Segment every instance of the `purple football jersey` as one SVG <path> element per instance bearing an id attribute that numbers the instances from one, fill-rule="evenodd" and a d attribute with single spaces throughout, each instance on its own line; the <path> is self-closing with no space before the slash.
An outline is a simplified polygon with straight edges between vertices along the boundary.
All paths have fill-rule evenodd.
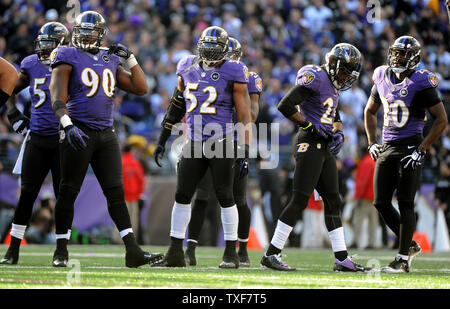
<path id="1" fill-rule="evenodd" d="M 58 134 L 58 130 L 59 122 L 53 111 L 50 98 L 49 85 L 51 77 L 51 68 L 39 62 L 36 53 L 23 59 L 21 63 L 20 70 L 29 77 L 30 84 L 29 91 L 31 99 L 30 131 L 40 135 L 54 135 Z"/>
<path id="2" fill-rule="evenodd" d="M 69 83 L 69 96 L 67 106 L 70 117 L 83 123 L 88 127 L 97 130 L 102 130 L 112 126 L 113 122 L 113 103 L 116 85 L 116 76 L 117 68 L 121 63 L 120 58 L 115 54 L 108 55 L 106 49 L 100 49 L 98 53 L 94 55 L 74 47 L 59 47 L 51 53 L 51 66 L 54 67 L 61 63 L 65 63 L 72 66 L 72 71 Z"/>
<path id="3" fill-rule="evenodd" d="M 339 98 L 339 92 L 333 85 L 326 72 L 322 67 L 315 65 L 307 65 L 298 70 L 296 84 L 301 85 L 314 91 L 315 94 L 304 101 L 300 104 L 301 112 L 305 118 L 317 127 L 319 127 L 327 134 L 331 135 Z"/>
<path id="4" fill-rule="evenodd" d="M 263 89 L 262 80 L 260 76 L 255 72 L 251 72 L 249 73 L 248 90 L 249 94 L 256 93 L 260 94 L 261 93 Z"/>
<path id="5" fill-rule="evenodd" d="M 189 137 L 195 141 L 206 140 L 211 137 L 225 135 L 231 133 L 234 129 L 233 115 L 234 107 L 232 96 L 233 82 L 248 83 L 248 68 L 241 62 L 232 61 L 228 60 L 218 67 L 206 70 L 201 67 L 197 61 L 193 62 L 196 56 L 192 55 L 183 58 L 178 62 L 176 74 L 182 77 L 185 88 L 184 93 L 187 111 L 186 122 L 189 128 Z"/>
<path id="6" fill-rule="evenodd" d="M 415 93 L 425 89 L 438 86 L 438 80 L 436 75 L 427 70 L 417 70 L 413 72 L 411 76 L 406 78 L 401 83 L 395 83 L 393 73 L 386 64 L 375 69 L 373 76 L 373 80 L 383 105 L 384 114 L 383 133 L 383 141 L 388 142 L 409 137 L 418 134 L 422 134 L 425 123 L 425 109 L 412 104 Z M 418 109 L 423 109 L 420 113 L 415 112 Z"/>

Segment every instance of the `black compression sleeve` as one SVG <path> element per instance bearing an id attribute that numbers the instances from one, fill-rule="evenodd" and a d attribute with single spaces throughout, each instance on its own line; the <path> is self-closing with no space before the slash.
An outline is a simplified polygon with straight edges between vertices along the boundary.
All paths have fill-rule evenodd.
<path id="1" fill-rule="evenodd" d="M 412 103 L 413 106 L 423 107 L 424 108 L 428 108 L 437 104 L 441 102 L 442 100 L 440 97 L 439 93 L 437 92 L 436 88 L 427 88 L 422 90 L 415 93 Z"/>
<path id="2" fill-rule="evenodd" d="M 377 89 L 375 85 L 374 84 L 371 90 L 371 94 L 370 95 L 372 99 L 373 99 L 375 103 L 380 104 L 382 104 L 382 102 Z"/>
<path id="3" fill-rule="evenodd" d="M 336 110 L 336 112 L 334 122 L 338 122 L 342 123 L 340 116 L 340 111 L 339 104 Z"/>
<path id="4" fill-rule="evenodd" d="M 299 104 L 311 96 L 315 93 L 313 91 L 301 85 L 296 85 L 295 87 L 291 88 L 285 96 L 281 100 L 278 104 L 277 108 L 286 118 L 290 117 L 298 111 L 295 106 Z"/>
<path id="5" fill-rule="evenodd" d="M 11 95 L 9 95 L 2 90 L 0 88 L 0 108 L 6 103 L 10 96 Z"/>

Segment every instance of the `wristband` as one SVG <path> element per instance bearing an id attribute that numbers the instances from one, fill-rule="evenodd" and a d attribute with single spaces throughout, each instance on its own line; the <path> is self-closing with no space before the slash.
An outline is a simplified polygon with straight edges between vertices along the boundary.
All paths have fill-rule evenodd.
<path id="1" fill-rule="evenodd" d="M 64 128 L 65 128 L 70 125 L 74 125 L 73 124 L 70 118 L 66 113 L 65 115 L 64 115 L 60 118 L 60 122 L 63 127 Z"/>
<path id="2" fill-rule="evenodd" d="M 134 55 L 132 53 L 128 59 L 126 59 L 126 63 L 129 69 L 131 69 L 133 67 L 138 64 L 138 63 Z"/>

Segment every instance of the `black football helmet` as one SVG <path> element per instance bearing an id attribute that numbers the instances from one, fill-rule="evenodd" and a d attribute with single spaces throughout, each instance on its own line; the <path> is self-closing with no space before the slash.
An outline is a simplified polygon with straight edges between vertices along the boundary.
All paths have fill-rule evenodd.
<path id="1" fill-rule="evenodd" d="M 415 38 L 411 36 L 402 36 L 397 38 L 393 44 L 389 47 L 388 54 L 388 66 L 392 69 L 394 73 L 401 73 L 409 69 L 413 70 L 419 65 L 421 57 L 420 55 L 421 51 L 421 47 L 419 42 Z"/>
<path id="2" fill-rule="evenodd" d="M 70 41 L 70 33 L 66 27 L 62 24 L 58 22 L 48 22 L 41 27 L 36 38 L 34 42 L 34 50 L 37 55 L 40 62 L 46 65 L 50 65 L 50 55 L 53 50 L 59 45 L 68 45 Z"/>
<path id="3" fill-rule="evenodd" d="M 107 31 L 106 22 L 102 15 L 96 12 L 92 11 L 87 11 L 82 13 L 76 17 L 75 24 L 73 28 L 72 40 L 72 44 L 77 48 L 87 51 L 91 53 L 97 53 L 99 48 L 101 47 L 102 41 L 105 36 Z"/>
<path id="4" fill-rule="evenodd" d="M 228 34 L 225 30 L 221 28 L 216 26 L 212 26 L 205 29 L 202 33 L 197 46 L 200 59 L 208 66 L 212 66 L 221 61 L 227 56 L 229 40 Z"/>
<path id="5" fill-rule="evenodd" d="M 325 67 L 334 87 L 340 91 L 348 90 L 359 77 L 362 65 L 362 57 L 360 51 L 353 45 L 346 43 L 341 43 L 334 46 L 326 55 L 326 62 Z"/>
<path id="6" fill-rule="evenodd" d="M 229 39 L 228 52 L 227 57 L 232 60 L 240 61 L 241 58 L 243 53 L 242 51 L 242 47 L 238 40 L 237 40 L 234 38 L 230 37 Z"/>

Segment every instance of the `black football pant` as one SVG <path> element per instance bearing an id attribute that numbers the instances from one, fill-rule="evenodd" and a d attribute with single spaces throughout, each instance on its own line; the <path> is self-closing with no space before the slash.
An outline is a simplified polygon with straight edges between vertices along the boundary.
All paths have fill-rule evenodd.
<path id="1" fill-rule="evenodd" d="M 204 151 L 204 142 L 197 142 L 189 140 L 183 148 L 183 153 L 178 163 L 177 176 L 177 185 L 175 199 L 176 202 L 182 204 L 190 204 L 193 196 L 199 183 L 206 173 L 208 168 L 210 168 L 212 179 L 212 184 L 217 198 L 221 207 L 225 208 L 233 206 L 235 204 L 233 196 L 233 168 L 234 160 L 233 156 L 227 158 L 225 152 L 217 156 L 209 157 L 205 156 Z M 233 142 L 226 139 L 221 142 L 227 144 L 222 148 L 226 151 L 227 146 L 233 148 Z"/>
<path id="2" fill-rule="evenodd" d="M 87 147 L 82 150 L 77 151 L 72 148 L 65 137 L 60 147 L 61 153 L 61 178 L 60 195 L 56 203 L 55 210 L 56 234 L 66 234 L 67 230 L 71 228 L 74 212 L 74 203 L 79 192 L 86 174 L 89 164 L 90 164 L 97 179 L 107 200 L 109 214 L 120 232 L 125 229 L 131 228 L 131 224 L 129 214 L 125 204 L 122 174 L 122 166 L 120 146 L 115 132 L 112 127 L 100 131 L 92 130 L 79 122 L 73 121 L 75 125 L 83 131 L 90 138 L 86 140 Z M 92 205 L 92 207 L 97 207 L 97 205 Z"/>
<path id="3" fill-rule="evenodd" d="M 60 174 L 59 135 L 48 135 L 50 136 L 41 135 L 31 132 L 28 141 L 25 146 L 23 156 L 21 178 L 21 194 L 15 212 L 13 223 L 20 225 L 28 225 L 31 216 L 34 203 L 38 195 L 46 176 L 51 171 L 55 196 L 58 197 L 59 192 Z"/>
<path id="4" fill-rule="evenodd" d="M 209 193 L 212 188 L 212 177 L 210 171 L 208 170 L 205 175 L 199 183 L 197 187 L 195 200 L 193 204 L 191 219 L 188 228 L 188 239 L 199 240 L 200 233 L 206 213 L 206 208 L 208 205 Z M 243 240 L 248 239 L 251 220 L 251 213 L 246 200 L 246 192 L 248 175 L 242 178 L 239 177 L 239 166 L 235 164 L 233 166 L 234 173 L 233 182 L 233 195 L 237 208 L 239 217 L 238 232 L 238 238 Z"/>
<path id="5" fill-rule="evenodd" d="M 279 220 L 288 225 L 293 227 L 299 219 L 302 212 L 307 206 L 307 204 L 315 188 L 321 196 L 324 202 L 324 207 L 325 223 L 329 232 L 342 226 L 340 215 L 342 203 L 338 188 L 338 174 L 335 157 L 330 153 L 327 142 L 310 133 L 299 131 L 296 136 L 295 151 L 295 156 L 296 162 L 293 181 L 293 194 L 288 204 L 282 211 Z"/>
<path id="6" fill-rule="evenodd" d="M 415 147 L 421 143 L 422 136 L 415 136 L 392 143 L 383 143 L 380 155 L 377 159 L 374 174 L 374 204 L 377 209 L 388 226 L 399 239 L 400 246 L 399 253 L 404 255 L 408 255 L 416 223 L 414 211 L 414 199 L 420 183 L 421 167 L 414 170 L 411 167 L 403 168 L 405 162 L 401 163 L 400 160 L 411 153 Z M 392 199 L 395 191 L 396 191 L 399 209 L 399 213 L 392 204 Z"/>

